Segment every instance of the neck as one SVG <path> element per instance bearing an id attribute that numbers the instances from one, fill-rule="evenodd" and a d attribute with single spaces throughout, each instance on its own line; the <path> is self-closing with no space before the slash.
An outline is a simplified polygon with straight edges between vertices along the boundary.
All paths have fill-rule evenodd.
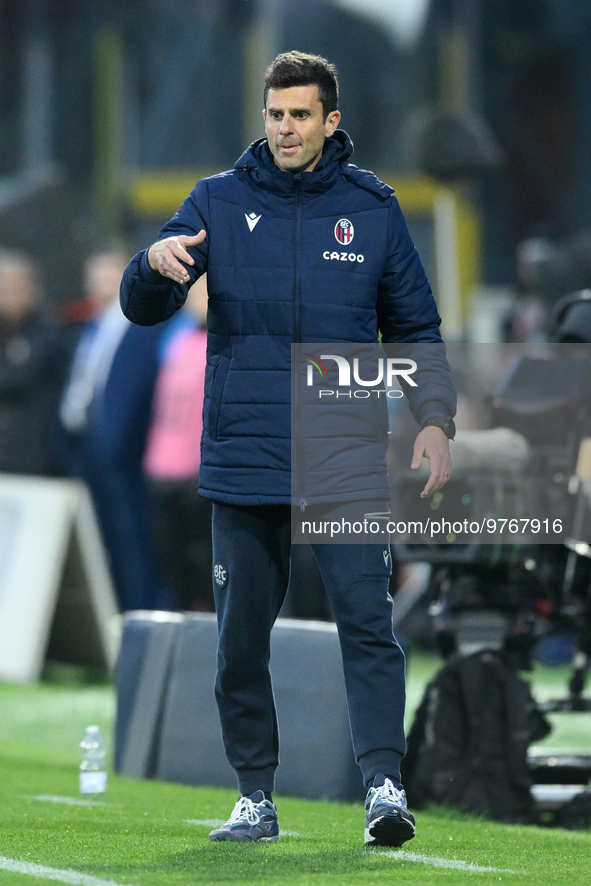
<path id="1" fill-rule="evenodd" d="M 293 175 L 303 173 L 312 172 L 316 166 L 319 160 L 322 155 L 322 150 L 311 162 L 304 166 L 296 168 L 283 169 L 277 162 L 276 158 L 274 156 L 274 161 L 276 166 L 283 171 L 287 172 Z"/>

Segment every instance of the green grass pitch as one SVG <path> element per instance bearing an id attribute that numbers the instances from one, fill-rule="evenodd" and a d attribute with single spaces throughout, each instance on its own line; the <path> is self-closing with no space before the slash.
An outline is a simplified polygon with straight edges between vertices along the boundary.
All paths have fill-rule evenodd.
<path id="1" fill-rule="evenodd" d="M 107 795 L 93 804 L 78 805 L 78 743 L 88 723 L 97 722 L 111 743 L 115 702 L 112 687 L 52 680 L 31 687 L 0 686 L 0 886 L 23 886 L 51 881 L 83 886 L 159 886 L 311 884 L 315 886 L 415 884 L 556 884 L 560 886 L 589 886 L 591 882 L 591 830 L 575 832 L 529 826 L 508 826 L 436 809 L 417 814 L 417 837 L 401 850 L 367 850 L 363 844 L 363 810 L 361 804 L 339 804 L 276 796 L 283 835 L 279 843 L 250 845 L 211 844 L 206 837 L 212 826 L 227 818 L 238 795 L 232 791 L 126 779 L 110 773 Z M 543 743 L 547 747 L 591 748 L 591 715 L 556 715 L 556 729 Z M 409 669 L 409 708 L 412 713 L 427 678 L 440 664 L 439 660 L 413 654 Z M 539 697 L 564 693 L 565 670 L 536 670 L 533 682 Z"/>

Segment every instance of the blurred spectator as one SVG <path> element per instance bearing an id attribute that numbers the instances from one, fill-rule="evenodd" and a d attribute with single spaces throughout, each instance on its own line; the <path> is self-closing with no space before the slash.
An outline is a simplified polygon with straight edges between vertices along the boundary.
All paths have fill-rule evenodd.
<path id="1" fill-rule="evenodd" d="M 591 289 L 587 288 L 570 293 L 559 300 L 555 307 L 550 323 L 550 329 L 552 336 L 552 340 L 563 343 L 582 344 L 591 342 Z"/>
<path id="2" fill-rule="evenodd" d="M 514 304 L 506 323 L 506 337 L 509 342 L 527 342 L 545 339 L 544 329 L 551 300 L 541 285 L 539 270 L 547 260 L 549 245 L 547 241 L 532 238 L 523 241 L 518 245 L 516 255 L 516 270 L 520 288 Z"/>
<path id="3" fill-rule="evenodd" d="M 211 521 L 211 501 L 198 496 L 198 483 L 207 337 L 205 326 L 207 307 L 206 277 L 201 277 L 191 289 L 184 309 L 169 321 L 169 330 L 161 341 L 162 363 L 156 386 L 152 419 L 144 460 L 144 468 L 149 478 L 155 513 L 155 535 L 163 569 L 175 595 L 178 609 L 200 611 L 213 611 Z"/>
<path id="4" fill-rule="evenodd" d="M 0 250 L 0 471 L 24 474 L 48 474 L 53 472 L 50 442 L 56 418 L 58 401 L 67 363 L 67 352 L 60 342 L 59 329 L 52 321 L 43 303 L 38 271 L 34 259 L 26 253 L 12 250 Z"/>
<path id="5" fill-rule="evenodd" d="M 85 480 L 91 491 L 109 560 L 121 610 L 172 608 L 172 597 L 161 578 L 152 544 L 150 501 L 142 463 L 158 366 L 158 353 L 161 337 L 167 333 L 167 326 L 141 327 L 130 324 L 120 311 L 118 300 L 119 283 L 128 259 L 123 253 L 109 251 L 89 256 L 84 269 L 85 292 L 93 308 L 94 319 L 83 325 L 60 405 L 63 456 L 69 473 Z"/>
<path id="6" fill-rule="evenodd" d="M 552 241 L 546 238 L 528 238 L 518 245 L 516 257 L 517 274 L 522 289 L 511 320 L 508 337 L 510 341 L 547 340 L 557 303 L 568 294 L 591 288 L 591 228 L 584 228 L 559 241 Z"/>

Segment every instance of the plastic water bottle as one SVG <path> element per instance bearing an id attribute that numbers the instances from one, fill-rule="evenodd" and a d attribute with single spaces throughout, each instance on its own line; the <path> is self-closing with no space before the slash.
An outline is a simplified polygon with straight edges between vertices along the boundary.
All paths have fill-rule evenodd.
<path id="1" fill-rule="evenodd" d="M 107 774 L 105 766 L 105 745 L 98 726 L 88 726 L 84 737 L 80 744 L 82 755 L 82 761 L 80 767 L 80 793 L 85 794 L 94 794 L 105 793 L 107 782 Z"/>

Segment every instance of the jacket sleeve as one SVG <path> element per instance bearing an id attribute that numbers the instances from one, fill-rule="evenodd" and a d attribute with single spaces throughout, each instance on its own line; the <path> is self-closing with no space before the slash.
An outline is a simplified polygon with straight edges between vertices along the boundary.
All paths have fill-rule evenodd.
<path id="1" fill-rule="evenodd" d="M 431 417 L 456 415 L 457 399 L 444 344 L 439 329 L 441 321 L 427 276 L 408 230 L 405 220 L 397 200 L 392 195 L 389 222 L 388 254 L 384 270 L 378 286 L 378 324 L 384 344 L 396 347 L 386 348 L 388 355 L 414 360 L 418 366 L 412 378 L 417 382 L 416 387 L 401 383 L 412 413 L 419 425 Z"/>
<path id="2" fill-rule="evenodd" d="M 207 258 L 209 246 L 209 221 L 207 181 L 201 180 L 183 203 L 173 218 L 164 225 L 159 234 L 158 241 L 171 236 L 184 235 L 193 236 L 203 229 L 208 233 L 205 239 L 198 247 L 188 249 L 189 253 L 195 261 L 195 265 L 185 265 L 190 277 L 189 284 L 178 284 L 151 268 L 147 259 L 147 248 L 133 257 L 124 273 L 120 288 L 120 300 L 122 311 L 129 320 L 135 324 L 149 326 L 168 319 L 185 303 L 189 289 L 194 283 L 207 269 Z"/>

